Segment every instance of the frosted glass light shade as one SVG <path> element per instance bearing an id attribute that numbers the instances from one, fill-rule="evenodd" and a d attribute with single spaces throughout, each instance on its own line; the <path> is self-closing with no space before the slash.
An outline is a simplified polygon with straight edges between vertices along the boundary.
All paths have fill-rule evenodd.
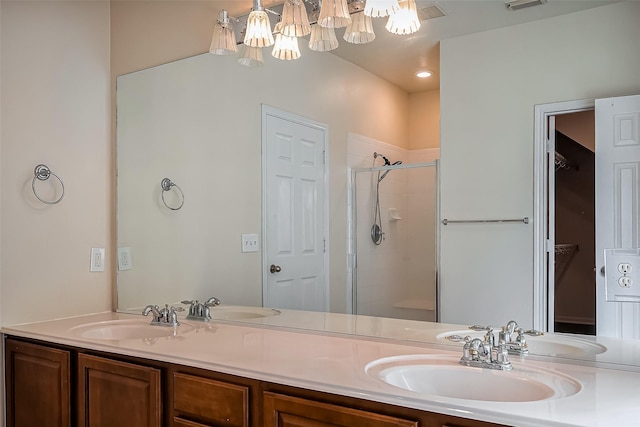
<path id="1" fill-rule="evenodd" d="M 319 17 L 317 23 L 321 26 L 328 28 L 340 28 L 345 27 L 352 21 L 349 12 L 348 5 L 346 0 L 323 0 L 322 3 Z"/>
<path id="2" fill-rule="evenodd" d="M 394 14 L 390 15 L 386 25 L 386 29 L 393 34 L 404 35 L 411 34 L 418 31 L 421 25 L 417 12 L 415 0 L 401 0 L 399 3 L 400 9 Z"/>
<path id="3" fill-rule="evenodd" d="M 218 55 L 232 55 L 237 53 L 236 37 L 232 26 L 229 22 L 228 14 L 224 9 L 220 14 L 220 18 L 217 22 L 214 27 L 211 45 L 210 46 L 210 53 Z"/>
<path id="4" fill-rule="evenodd" d="M 248 46 L 243 44 L 240 49 L 240 55 L 237 61 L 242 65 L 248 67 L 253 67 L 253 68 L 262 66 L 264 63 L 262 48 Z"/>
<path id="5" fill-rule="evenodd" d="M 284 36 L 295 37 L 301 37 L 310 34 L 311 29 L 305 5 L 303 0 L 286 0 L 283 6 L 282 17 L 282 27 L 281 31 Z"/>
<path id="6" fill-rule="evenodd" d="M 397 0 L 366 0 L 364 11 L 364 14 L 371 17 L 386 17 L 391 15 L 397 12 L 400 8 Z"/>
<path id="7" fill-rule="evenodd" d="M 359 12 L 352 15 L 352 22 L 347 27 L 343 37 L 347 42 L 357 44 L 362 44 L 370 42 L 375 39 L 375 35 L 372 23 L 372 18 L 364 14 L 364 12 Z"/>
<path id="8" fill-rule="evenodd" d="M 300 52 L 298 44 L 298 38 L 286 36 L 282 33 L 282 22 L 279 22 L 275 28 L 276 34 L 274 47 L 272 51 L 272 56 L 278 59 L 285 60 L 292 60 L 300 57 Z"/>
<path id="9" fill-rule="evenodd" d="M 331 28 L 323 27 L 317 24 L 312 25 L 312 29 L 310 38 L 309 47 L 312 50 L 322 52 L 330 51 L 338 47 L 338 41 L 335 33 L 335 29 Z"/>
<path id="10" fill-rule="evenodd" d="M 244 44 L 253 47 L 266 47 L 274 45 L 274 39 L 271 30 L 269 18 L 267 14 L 264 10 L 254 10 L 249 15 L 247 22 L 247 26 L 244 40 Z"/>

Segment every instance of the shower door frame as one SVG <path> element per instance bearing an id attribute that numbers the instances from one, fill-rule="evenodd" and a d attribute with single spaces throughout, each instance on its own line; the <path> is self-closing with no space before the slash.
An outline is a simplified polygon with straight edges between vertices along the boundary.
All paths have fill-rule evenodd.
<path id="1" fill-rule="evenodd" d="M 435 261 L 435 304 L 436 322 L 440 322 L 440 283 L 439 279 L 440 263 L 440 236 L 441 232 L 440 207 L 440 178 L 439 167 L 440 159 L 429 162 L 414 163 L 364 168 L 349 168 L 348 179 L 348 233 L 347 256 L 348 260 L 347 265 L 348 272 L 347 277 L 347 305 L 349 314 L 358 314 L 357 309 L 357 219 L 356 192 L 356 174 L 364 172 L 382 172 L 386 171 L 432 167 L 435 169 Z"/>

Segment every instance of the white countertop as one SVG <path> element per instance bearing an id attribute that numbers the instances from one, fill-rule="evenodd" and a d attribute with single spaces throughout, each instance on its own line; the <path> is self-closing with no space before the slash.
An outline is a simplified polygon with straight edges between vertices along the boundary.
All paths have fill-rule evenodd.
<path id="1" fill-rule="evenodd" d="M 367 375 L 364 368 L 367 364 L 380 358 L 403 355 L 425 355 L 434 354 L 457 358 L 462 354 L 457 347 L 419 343 L 395 342 L 383 339 L 324 332 L 314 332 L 265 326 L 224 322 L 183 321 L 175 336 L 118 340 L 90 339 L 80 335 L 83 325 L 118 320 L 150 320 L 138 315 L 108 312 L 59 320 L 3 327 L 1 333 L 90 349 L 186 365 L 261 380 L 468 418 L 518 426 L 640 426 L 640 373 L 578 364 L 555 363 L 549 359 L 512 357 L 515 370 L 526 367 L 544 368 L 570 376 L 582 385 L 582 389 L 575 395 L 559 399 L 528 402 L 494 402 L 466 400 L 419 394 L 391 386 Z M 322 314 L 326 322 L 343 325 L 354 322 L 380 328 L 388 326 L 386 320 L 356 316 Z M 412 334 L 414 326 L 419 325 L 434 332 L 461 326 L 416 322 L 393 321 L 392 325 Z M 297 327 L 305 326 L 299 316 L 305 317 L 304 311 L 290 316 L 299 320 Z M 286 323 L 286 316 L 273 316 L 272 322 Z M 469 384 L 469 387 L 491 387 L 491 384 Z"/>

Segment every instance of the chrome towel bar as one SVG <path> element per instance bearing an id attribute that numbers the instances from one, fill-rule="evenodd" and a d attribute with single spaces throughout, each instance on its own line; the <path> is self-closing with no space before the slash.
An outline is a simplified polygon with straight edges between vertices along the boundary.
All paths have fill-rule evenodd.
<path id="1" fill-rule="evenodd" d="M 520 223 L 529 224 L 529 217 L 525 217 L 520 219 L 499 219 L 477 220 L 455 220 L 443 219 L 442 222 L 443 225 L 453 224 L 474 223 Z"/>

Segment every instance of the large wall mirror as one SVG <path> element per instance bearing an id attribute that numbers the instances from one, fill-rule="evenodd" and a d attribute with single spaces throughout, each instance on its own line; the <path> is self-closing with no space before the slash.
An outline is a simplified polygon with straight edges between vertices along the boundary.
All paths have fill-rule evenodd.
<path id="1" fill-rule="evenodd" d="M 129 256 L 130 265 L 118 271 L 118 309 L 136 310 L 148 304 L 162 304 L 216 296 L 229 305 L 262 306 L 263 261 L 261 252 L 242 252 L 242 234 L 262 234 L 262 186 L 261 111 L 264 104 L 326 124 L 329 132 L 328 170 L 328 195 L 329 311 L 348 314 L 353 306 L 349 272 L 349 167 L 381 166 L 373 162 L 373 152 L 381 152 L 390 162 L 403 161 L 379 183 L 386 186 L 410 172 L 401 169 L 413 162 L 397 153 L 408 149 L 407 117 L 414 113 L 407 93 L 352 64 L 332 55 L 316 55 L 307 51 L 303 62 L 284 63 L 265 56 L 266 65 L 258 70 L 240 67 L 233 58 L 223 58 L 205 54 L 121 76 L 117 79 L 117 146 L 118 180 L 117 247 Z M 364 147 L 370 142 L 386 144 L 359 151 L 358 155 L 369 152 L 372 156 L 356 165 L 350 143 L 355 135 Z M 405 218 L 399 213 L 400 220 L 385 228 L 391 240 L 394 228 L 404 224 Z M 386 206 L 383 214 L 388 222 L 397 206 Z M 164 193 L 161 183 L 166 178 L 176 185 Z M 379 177 L 372 174 L 364 178 L 368 186 Z M 567 357 L 581 358 L 577 353 Z"/>

